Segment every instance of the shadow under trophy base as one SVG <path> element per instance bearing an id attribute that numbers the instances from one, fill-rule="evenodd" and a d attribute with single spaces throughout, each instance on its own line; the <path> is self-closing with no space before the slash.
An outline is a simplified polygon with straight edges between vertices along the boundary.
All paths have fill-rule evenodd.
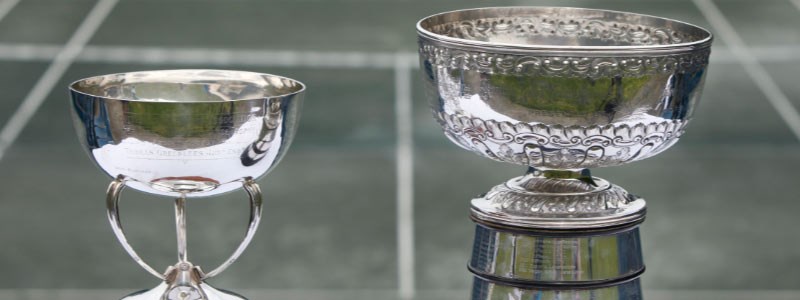
<path id="1" fill-rule="evenodd" d="M 592 177 L 588 168 L 614 166 L 651 157 L 675 144 L 692 116 L 704 82 L 712 37 L 708 31 L 686 23 L 647 15 L 601 10 L 558 7 L 499 7 L 453 11 L 427 17 L 417 24 L 421 69 L 433 115 L 451 141 L 465 149 L 494 160 L 528 167 L 528 173 L 499 185 L 471 202 L 471 218 L 477 225 L 469 269 L 474 275 L 472 300 L 519 299 L 599 299 L 603 300 L 642 299 L 639 277 L 644 273 L 639 228 L 645 217 L 645 201 L 600 178 Z"/>
<path id="2" fill-rule="evenodd" d="M 223 272 L 240 256 L 253 238 L 261 218 L 262 194 L 255 180 L 270 171 L 284 155 L 295 133 L 300 105 L 305 87 L 302 83 L 280 76 L 248 72 L 215 70 L 165 70 L 113 74 L 82 79 L 70 85 L 73 121 L 81 143 L 93 161 L 107 174 L 116 179 L 109 186 L 106 199 L 107 215 L 115 235 L 126 251 L 141 267 L 163 282 L 155 288 L 132 294 L 122 299 L 129 300 L 239 300 L 246 298 L 234 293 L 213 288 L 205 281 Z M 249 196 L 250 214 L 246 233 L 236 250 L 218 267 L 206 272 L 188 260 L 185 212 L 187 199 L 217 195 L 243 187 Z M 174 197 L 178 255 L 178 262 L 162 273 L 145 262 L 128 242 L 121 223 L 119 208 L 120 195 L 125 187 L 158 195 Z"/>

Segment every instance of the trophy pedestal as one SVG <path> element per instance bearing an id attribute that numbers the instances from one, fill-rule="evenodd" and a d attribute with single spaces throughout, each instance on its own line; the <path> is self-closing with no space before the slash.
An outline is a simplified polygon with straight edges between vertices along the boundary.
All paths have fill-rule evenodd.
<path id="1" fill-rule="evenodd" d="M 184 294 L 185 297 L 181 298 L 182 294 L 176 294 L 175 297 L 163 297 L 169 288 L 169 284 L 163 283 L 152 289 L 138 292 L 137 292 L 120 299 L 123 300 L 151 300 L 155 299 L 164 300 L 189 300 L 202 299 L 200 298 L 194 297 L 189 293 Z M 230 292 L 216 289 L 205 283 L 201 283 L 199 286 L 203 291 L 207 297 L 208 300 L 246 300 L 246 298 L 237 294 Z"/>
<path id="2" fill-rule="evenodd" d="M 175 210 L 178 251 L 178 262 L 173 266 L 168 267 L 164 274 L 158 272 L 143 260 L 127 241 L 120 219 L 119 208 L 120 195 L 125 186 L 126 180 L 125 176 L 120 176 L 110 184 L 106 200 L 108 217 L 113 230 L 123 247 L 128 253 L 142 268 L 163 281 L 160 285 L 152 289 L 138 292 L 122 298 L 124 300 L 246 300 L 246 298 L 231 292 L 218 290 L 207 284 L 206 280 L 222 272 L 234 262 L 243 252 L 252 239 L 259 224 L 263 203 L 260 188 L 255 182 L 248 178 L 242 182 L 245 190 L 249 194 L 250 206 L 250 219 L 247 231 L 244 238 L 235 251 L 224 263 L 207 273 L 188 261 L 187 249 L 186 220 L 186 198 L 183 194 L 175 200 Z"/>
<path id="3" fill-rule="evenodd" d="M 638 277 L 644 272 L 638 228 L 645 216 L 645 201 L 608 182 L 589 175 L 588 169 L 623 165 L 657 155 L 675 144 L 691 120 L 704 83 L 712 39 L 711 33 L 700 27 L 670 19 L 624 12 L 566 7 L 490 7 L 442 12 L 418 21 L 420 68 L 431 111 L 448 139 L 464 149 L 495 161 L 530 167 L 529 173 L 494 187 L 489 193 L 471 202 L 471 217 L 477 224 L 474 247 L 469 269 L 476 276 L 472 300 L 551 299 L 635 300 L 642 298 Z"/>
<path id="4" fill-rule="evenodd" d="M 243 296 L 227 291 L 218 290 L 205 283 L 202 278 L 205 276 L 199 267 L 192 266 L 192 264 L 187 262 L 180 262 L 167 270 L 165 277 L 165 281 L 153 289 L 142 291 L 129 295 L 120 300 L 151 300 L 155 299 L 162 300 L 247 300 Z"/>
<path id="5" fill-rule="evenodd" d="M 472 300 L 507 299 L 572 299 L 625 300 L 642 298 L 639 277 L 644 271 L 638 226 L 645 218 L 645 201 L 628 193 L 623 189 L 604 180 L 588 176 L 588 172 L 570 172 L 585 175 L 566 178 L 545 178 L 541 172 L 533 170 L 528 174 L 511 180 L 494 188 L 483 197 L 472 201 L 471 218 L 477 223 L 472 257 L 468 267 L 475 276 L 472 294 Z"/>

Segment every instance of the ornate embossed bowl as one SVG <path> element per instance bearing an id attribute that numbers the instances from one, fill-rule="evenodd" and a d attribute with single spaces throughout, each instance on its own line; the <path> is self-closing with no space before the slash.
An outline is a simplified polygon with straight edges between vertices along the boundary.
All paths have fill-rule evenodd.
<path id="1" fill-rule="evenodd" d="M 602 10 L 556 7 L 499 7 L 454 11 L 430 16 L 417 23 L 420 58 L 431 108 L 447 137 L 459 146 L 495 160 L 534 167 L 538 169 L 572 170 L 617 165 L 646 158 L 665 150 L 676 142 L 687 124 L 700 97 L 710 53 L 711 34 L 703 29 L 683 22 L 651 16 Z"/>
<path id="2" fill-rule="evenodd" d="M 267 173 L 282 157 L 289 145 L 295 132 L 300 105 L 305 87 L 302 83 L 285 77 L 249 72 L 214 70 L 168 70 L 113 74 L 82 79 L 70 85 L 74 124 L 82 144 L 99 167 L 112 177 L 124 176 L 126 185 L 145 192 L 174 196 L 182 194 L 192 197 L 213 195 L 241 188 L 243 178 L 256 179 Z"/>
<path id="3" fill-rule="evenodd" d="M 642 299 L 639 277 L 644 271 L 638 228 L 647 213 L 645 200 L 606 180 L 591 176 L 589 168 L 618 165 L 656 155 L 676 143 L 692 116 L 704 83 L 712 39 L 708 31 L 686 23 L 652 16 L 603 10 L 555 7 L 496 7 L 447 12 L 422 19 L 417 25 L 422 73 L 433 114 L 449 139 L 461 147 L 494 160 L 528 166 L 527 174 L 507 180 L 471 201 L 471 218 L 477 224 L 472 257 L 467 267 L 475 276 L 471 299 L 557 299 L 574 297 L 615 300 Z"/>

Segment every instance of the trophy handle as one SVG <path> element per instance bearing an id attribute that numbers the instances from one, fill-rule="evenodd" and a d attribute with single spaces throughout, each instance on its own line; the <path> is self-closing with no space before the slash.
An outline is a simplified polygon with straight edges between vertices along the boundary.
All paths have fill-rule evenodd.
<path id="1" fill-rule="evenodd" d="M 254 236 L 261 219 L 262 207 L 263 202 L 261 190 L 257 183 L 250 178 L 246 178 L 243 182 L 243 186 L 248 194 L 250 202 L 250 211 L 249 224 L 244 238 L 232 255 L 220 265 L 211 271 L 205 274 L 202 278 L 204 280 L 217 275 L 229 267 L 234 262 L 235 262 L 248 246 Z"/>
<path id="2" fill-rule="evenodd" d="M 133 248 L 128 241 L 126 237 L 120 220 L 119 207 L 120 194 L 125 187 L 126 177 L 119 175 L 108 187 L 106 200 L 107 210 L 107 215 L 113 231 L 120 243 L 131 258 L 150 274 L 162 280 L 167 280 L 167 276 L 157 271 L 143 260 Z M 209 272 L 201 275 L 200 280 L 204 280 L 216 276 L 226 269 L 237 260 L 247 247 L 253 238 L 261 219 L 262 207 L 263 203 L 260 188 L 251 178 L 245 178 L 242 183 L 244 188 L 248 194 L 250 202 L 250 215 L 248 228 L 244 238 L 231 256 L 220 265 Z M 186 244 L 185 211 L 185 196 L 180 196 L 175 202 L 176 227 L 178 240 L 178 250 L 179 264 L 183 263 L 187 263 Z M 171 271 L 171 267 L 167 272 Z"/>

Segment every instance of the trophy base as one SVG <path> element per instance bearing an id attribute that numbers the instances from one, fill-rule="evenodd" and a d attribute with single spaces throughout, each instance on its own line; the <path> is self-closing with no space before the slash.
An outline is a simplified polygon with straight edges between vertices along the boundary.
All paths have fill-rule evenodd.
<path id="1" fill-rule="evenodd" d="M 168 294 L 169 286 L 167 283 L 162 283 L 153 289 L 140 291 L 121 298 L 121 300 L 198 300 L 202 299 L 207 300 L 247 300 L 247 298 L 232 292 L 216 289 L 203 282 L 198 285 L 205 295 L 205 298 L 199 297 L 195 294 L 187 292 L 182 295 L 180 293 Z"/>
<path id="2" fill-rule="evenodd" d="M 600 178 L 574 176 L 566 178 L 546 177 L 534 170 L 526 175 L 512 179 L 495 187 L 483 197 L 472 200 L 471 218 L 477 224 L 471 260 L 468 267 L 475 276 L 472 293 L 472 300 L 507 299 L 563 299 L 582 298 L 603 300 L 642 299 L 639 278 L 644 270 L 638 226 L 643 222 L 646 212 L 644 200 Z"/>
<path id="3" fill-rule="evenodd" d="M 243 296 L 227 291 L 219 290 L 212 287 L 203 280 L 204 275 L 201 269 L 187 262 L 180 262 L 174 266 L 168 268 L 163 281 L 160 285 L 152 289 L 138 292 L 122 298 L 124 300 L 247 300 Z"/>
<path id="4" fill-rule="evenodd" d="M 499 284 L 476 277 L 473 284 L 473 291 L 472 300 L 518 299 L 534 299 L 539 300 L 562 299 L 580 299 L 603 300 L 643 300 L 640 281 L 638 278 L 621 284 L 605 287 L 600 287 L 589 289 L 550 289 L 517 287 Z"/>
<path id="5" fill-rule="evenodd" d="M 528 174 L 515 178 L 496 186 L 482 197 L 471 200 L 473 219 L 506 226 L 552 230 L 574 230 L 599 229 L 624 225 L 643 221 L 646 213 L 644 200 L 629 193 L 624 189 L 605 180 L 588 175 L 588 169 L 582 172 L 560 171 L 572 177 L 565 178 L 555 178 L 536 170 L 531 170 Z"/>

